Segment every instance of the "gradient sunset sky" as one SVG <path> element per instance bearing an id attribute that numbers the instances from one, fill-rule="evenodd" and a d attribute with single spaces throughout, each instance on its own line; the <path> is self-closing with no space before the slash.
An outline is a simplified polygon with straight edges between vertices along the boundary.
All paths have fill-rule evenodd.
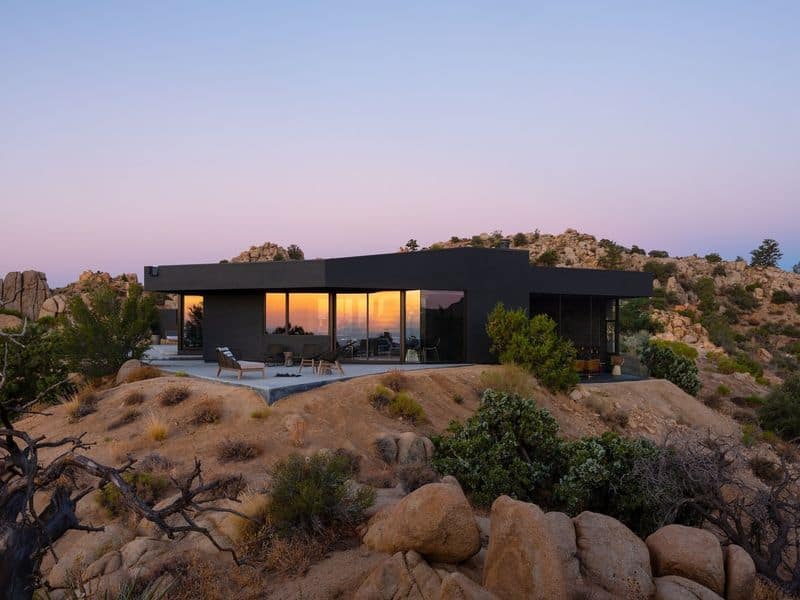
<path id="1" fill-rule="evenodd" d="M 491 230 L 560 232 L 569 227 L 618 241 L 680 254 L 718 252 L 727 258 L 745 255 L 767 236 L 780 241 L 787 269 L 800 259 L 800 2 L 361 2 L 0 2 L 0 272 L 32 268 L 46 272 L 51 285 L 64 285 L 85 269 L 142 273 L 142 265 L 218 261 L 262 241 L 302 245 L 308 258 L 395 250 L 413 236 L 422 244 Z"/>

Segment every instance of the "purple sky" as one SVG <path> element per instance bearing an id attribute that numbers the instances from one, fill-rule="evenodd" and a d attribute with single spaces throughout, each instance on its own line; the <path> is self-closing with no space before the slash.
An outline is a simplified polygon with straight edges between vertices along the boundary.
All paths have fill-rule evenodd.
<path id="1" fill-rule="evenodd" d="M 248 3 L 57 4 L 3 2 L 0 9 L 0 273 L 32 267 L 46 272 L 52 286 L 74 280 L 83 269 L 142 272 L 142 265 L 216 261 L 264 241 L 301 244 L 309 258 L 393 250 L 412 237 L 423 243 L 491 230 L 561 232 L 568 226 L 629 245 L 665 249 L 674 254 L 720 252 L 724 257 L 745 256 L 765 237 L 776 237 L 785 251 L 784 268 L 800 260 L 800 2 L 686 2 L 589 2 L 537 7 L 529 3 L 406 3 L 392 7 L 366 3 L 304 3 L 293 7 Z"/>

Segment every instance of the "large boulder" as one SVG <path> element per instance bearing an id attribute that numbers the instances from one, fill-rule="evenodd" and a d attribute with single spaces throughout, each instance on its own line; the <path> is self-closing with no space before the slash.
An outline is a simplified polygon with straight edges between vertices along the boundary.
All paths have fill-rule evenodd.
<path id="1" fill-rule="evenodd" d="M 376 515 L 364 536 L 364 543 L 375 550 L 390 553 L 413 550 L 433 561 L 454 563 L 464 561 L 480 550 L 480 533 L 469 503 L 460 488 L 449 484 L 433 483 L 422 486 L 401 500 L 397 505 Z"/>
<path id="2" fill-rule="evenodd" d="M 575 530 L 573 523 L 569 516 L 561 512 L 550 512 L 545 514 L 545 519 L 555 542 L 563 566 L 566 586 L 569 596 L 574 598 L 580 596 L 583 585 L 577 553 Z"/>
<path id="3" fill-rule="evenodd" d="M 484 587 L 502 598 L 523 598 L 537 600 L 567 600 L 568 594 L 559 549 L 543 512 L 536 505 L 514 500 L 507 496 L 501 496 L 494 501 L 491 510 L 491 533 L 484 571 Z"/>
<path id="4" fill-rule="evenodd" d="M 443 577 L 438 600 L 496 600 L 497 596 L 482 587 L 478 584 L 459 572 L 455 572 Z"/>
<path id="5" fill-rule="evenodd" d="M 750 555 L 738 545 L 730 544 L 725 550 L 725 571 L 726 577 L 725 592 L 727 600 L 750 600 L 753 596 L 755 588 L 756 569 L 753 561 Z"/>
<path id="6" fill-rule="evenodd" d="M 56 317 L 66 312 L 67 308 L 67 300 L 62 294 L 57 294 L 48 298 L 43 302 L 38 315 L 39 319 L 46 317 Z"/>
<path id="7" fill-rule="evenodd" d="M 397 439 L 397 463 L 401 465 L 420 463 L 427 463 L 431 460 L 434 450 L 431 440 L 424 436 L 420 436 L 413 432 L 404 432 L 399 435 Z"/>
<path id="8" fill-rule="evenodd" d="M 30 319 L 37 319 L 41 308 L 46 299 L 50 297 L 51 293 L 44 273 L 31 270 L 7 273 L 0 284 L 0 304 L 6 309 L 18 311 Z"/>
<path id="9" fill-rule="evenodd" d="M 696 582 L 720 595 L 725 591 L 725 576 L 723 552 L 717 538 L 709 531 L 681 525 L 673 524 L 661 528 L 646 539 L 646 543 L 650 552 L 652 569 L 656 576 L 676 575 Z"/>
<path id="10" fill-rule="evenodd" d="M 573 519 L 576 535 L 576 541 L 581 570 L 585 581 L 598 586 L 613 595 L 623 597 L 640 595 L 648 598 L 654 591 L 649 553 L 646 544 L 622 523 L 606 515 L 585 511 Z"/>
<path id="11" fill-rule="evenodd" d="M 23 323 L 23 319 L 11 314 L 0 314 L 0 330 L 7 330 L 16 329 L 21 327 Z"/>
<path id="12" fill-rule="evenodd" d="M 723 600 L 722 597 L 705 587 L 694 581 L 679 576 L 671 575 L 670 576 L 658 577 L 654 579 L 655 587 L 655 593 L 654 600 Z"/>
<path id="13" fill-rule="evenodd" d="M 134 359 L 129 359 L 123 363 L 117 373 L 115 380 L 115 385 L 119 385 L 126 382 L 132 373 L 142 367 L 141 361 Z"/>
<path id="14" fill-rule="evenodd" d="M 407 553 L 398 552 L 381 563 L 366 579 L 359 588 L 354 596 L 355 600 L 439 600 L 441 581 L 439 574 L 426 563 L 418 553 L 412 551 Z"/>

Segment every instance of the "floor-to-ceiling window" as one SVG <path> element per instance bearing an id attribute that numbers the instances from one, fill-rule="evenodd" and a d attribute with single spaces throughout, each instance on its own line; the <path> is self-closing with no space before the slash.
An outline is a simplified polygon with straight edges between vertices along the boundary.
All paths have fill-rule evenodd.
<path id="1" fill-rule="evenodd" d="M 282 334 L 286 333 L 287 312 L 287 302 L 285 293 L 282 292 L 278 293 L 266 293 L 265 302 L 265 331 L 269 334 Z"/>
<path id="2" fill-rule="evenodd" d="M 368 294 L 368 328 L 369 336 L 368 357 L 372 360 L 399 360 L 401 353 L 401 291 L 382 291 Z"/>
<path id="3" fill-rule="evenodd" d="M 329 331 L 329 293 L 288 293 L 288 333 L 299 335 L 328 335 Z"/>
<path id="4" fill-rule="evenodd" d="M 460 291 L 417 290 L 406 292 L 406 359 L 409 363 L 413 361 L 430 362 L 460 362 L 464 360 L 465 348 L 465 302 L 464 293 Z"/>
<path id="5" fill-rule="evenodd" d="M 358 359 L 366 358 L 368 337 L 367 324 L 367 295 L 363 293 L 338 293 L 335 298 L 336 341 L 339 347 L 346 348 L 345 358 Z"/>
<path id="6" fill-rule="evenodd" d="M 182 312 L 181 339 L 180 350 L 186 352 L 194 352 L 201 351 L 203 347 L 203 317 L 204 301 L 203 296 L 191 295 L 182 295 Z"/>

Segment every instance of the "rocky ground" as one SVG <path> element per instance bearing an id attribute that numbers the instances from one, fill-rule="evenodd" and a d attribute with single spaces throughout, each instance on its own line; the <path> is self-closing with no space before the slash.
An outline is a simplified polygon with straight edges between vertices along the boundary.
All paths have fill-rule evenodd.
<path id="1" fill-rule="evenodd" d="M 634 535 L 602 515 L 585 515 L 572 519 L 555 513 L 542 516 L 538 508 L 511 504 L 494 507 L 490 515 L 470 508 L 455 482 L 423 487 L 448 509 L 436 512 L 428 496 L 407 496 L 398 482 L 395 469 L 400 465 L 430 460 L 430 436 L 442 431 L 451 419 L 463 420 L 477 409 L 482 372 L 502 367 L 469 367 L 407 372 L 407 387 L 428 414 L 428 421 L 419 425 L 393 418 L 371 406 L 366 396 L 380 380 L 379 375 L 340 382 L 285 398 L 267 410 L 261 397 L 249 390 L 208 381 L 172 376 L 121 384 L 99 392 L 96 411 L 72 423 L 65 404 L 51 408 L 52 416 L 32 415 L 19 424 L 32 434 L 54 437 L 84 433 L 95 444 L 88 453 L 100 461 L 118 464 L 127 455 L 161 464 L 168 475 L 180 475 L 199 457 L 207 478 L 241 472 L 252 491 L 264 489 L 269 465 L 293 452 L 310 453 L 341 448 L 361 457 L 360 482 L 378 487 L 373 522 L 363 531 L 364 543 L 346 542 L 298 577 L 280 577 L 235 565 L 196 533 L 170 542 L 150 525 L 121 517 L 111 518 L 90 496 L 79 505 L 79 516 L 88 523 L 106 525 L 105 533 L 70 532 L 56 543 L 57 565 L 50 556 L 44 560 L 48 582 L 58 589 L 72 584 L 78 575 L 96 588 L 112 587 L 132 572 L 145 576 L 178 564 L 188 564 L 208 591 L 207 597 L 330 598 L 364 597 L 401 598 L 467 598 L 518 597 L 504 593 L 504 568 L 491 568 L 492 564 L 508 565 L 510 557 L 492 551 L 492 532 L 502 531 L 503 547 L 512 544 L 515 528 L 504 525 L 519 510 L 532 531 L 553 541 L 548 551 L 519 538 L 521 561 L 531 553 L 552 552 L 566 570 L 564 586 L 613 597 L 621 584 L 590 573 L 613 560 L 639 565 L 629 573 L 643 588 L 693 585 L 658 576 L 694 577 L 680 570 L 646 571 L 648 547 L 639 539 L 610 559 L 593 547 L 605 539 L 626 539 Z M 570 396 L 552 395 L 532 383 L 536 400 L 556 417 L 564 435 L 571 438 L 612 429 L 661 441 L 667 433 L 713 432 L 738 438 L 742 429 L 735 419 L 711 409 L 664 380 L 579 386 Z M 258 450 L 255 459 L 225 464 L 218 459 L 219 443 L 228 439 L 244 441 Z M 217 515 L 202 520 L 223 541 L 230 543 L 233 529 L 231 517 Z M 175 385 L 188 387 L 189 398 L 174 406 L 163 406 L 157 399 L 162 390 Z M 211 403 L 221 411 L 218 423 L 196 425 L 195 418 Z M 162 442 L 151 439 L 147 425 L 154 416 L 169 429 Z M 410 545 L 401 540 L 404 535 L 445 544 L 445 550 L 432 550 L 424 543 Z M 714 585 L 727 576 L 716 560 L 714 567 Z M 747 452 L 772 452 L 767 445 L 758 443 Z M 137 404 L 125 405 L 133 393 L 142 394 Z M 559 534 L 548 533 L 542 522 L 558 528 Z M 125 422 L 132 409 L 139 415 Z M 384 591 L 374 596 L 376 585 Z"/>

